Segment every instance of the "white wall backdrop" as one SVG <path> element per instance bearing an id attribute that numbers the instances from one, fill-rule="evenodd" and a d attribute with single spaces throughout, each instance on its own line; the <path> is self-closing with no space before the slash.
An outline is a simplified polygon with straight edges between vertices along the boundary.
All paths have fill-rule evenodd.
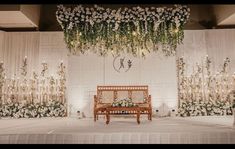
<path id="1" fill-rule="evenodd" d="M 159 114 L 163 116 L 168 114 L 169 110 L 177 107 L 177 87 L 176 64 L 176 57 L 172 57 L 166 58 L 159 53 L 149 54 L 146 59 L 138 58 L 134 58 L 130 56 L 126 56 L 126 59 L 131 59 L 133 64 L 131 69 L 127 72 L 119 73 L 114 70 L 113 65 L 114 58 L 111 56 L 105 57 L 99 57 L 91 53 L 80 56 L 68 56 L 67 50 L 63 38 L 63 33 L 61 32 L 6 32 L 0 32 L 0 61 L 4 61 L 8 76 L 11 77 L 14 73 L 18 74 L 18 70 L 22 63 L 22 60 L 27 54 L 29 62 L 29 71 L 41 69 L 41 62 L 44 61 L 48 62 L 50 75 L 56 73 L 57 66 L 62 59 L 67 67 L 67 87 L 68 107 L 69 111 L 75 114 L 77 110 L 84 112 L 87 117 L 92 117 L 93 107 L 93 97 L 96 92 L 96 85 L 149 85 L 150 92 L 154 109 L 159 109 Z M 223 63 L 223 59 L 228 55 L 231 59 L 231 72 L 235 71 L 234 69 L 235 63 L 235 45 L 233 41 L 235 38 L 235 30 L 189 30 L 185 31 L 185 38 L 183 44 L 178 47 L 177 56 L 184 56 L 187 63 L 193 64 L 202 60 L 200 59 L 207 54 L 217 63 L 212 65 L 214 69 Z"/>
<path id="2" fill-rule="evenodd" d="M 175 57 L 171 57 L 166 59 L 162 56 L 159 56 L 156 54 L 149 55 L 146 59 L 139 58 L 135 58 L 130 56 L 126 56 L 126 59 L 132 59 L 132 66 L 129 71 L 120 73 L 114 70 L 113 63 L 114 57 L 110 55 L 110 56 L 104 58 L 102 57 L 98 57 L 93 54 L 88 54 L 81 57 L 73 56 L 69 57 L 68 62 L 69 67 L 68 71 L 69 77 L 69 88 L 68 93 L 70 102 L 76 109 L 80 109 L 85 112 L 86 116 L 92 116 L 93 104 L 93 97 L 96 93 L 96 86 L 99 85 L 149 85 L 150 94 L 152 95 L 152 102 L 155 109 L 160 107 L 162 112 L 168 110 L 165 108 L 174 108 L 177 104 L 177 81 L 176 70 Z"/>

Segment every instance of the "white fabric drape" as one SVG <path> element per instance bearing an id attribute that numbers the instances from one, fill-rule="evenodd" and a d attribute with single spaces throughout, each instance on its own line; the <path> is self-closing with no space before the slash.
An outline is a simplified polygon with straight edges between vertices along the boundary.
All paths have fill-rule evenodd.
<path id="1" fill-rule="evenodd" d="M 10 77 L 15 74 L 18 75 L 20 74 L 19 69 L 22 65 L 22 61 L 25 56 L 27 56 L 29 65 L 28 66 L 28 71 L 31 72 L 34 70 L 36 71 L 41 68 L 41 61 L 47 61 L 50 68 L 49 73 L 52 74 L 56 73 L 57 66 L 62 59 L 67 67 L 67 59 L 68 61 L 66 46 L 63 40 L 63 32 L 6 32 L 0 31 L 0 61 L 3 61 L 5 64 L 7 76 Z M 223 60 L 227 57 L 229 57 L 231 61 L 230 64 L 230 71 L 233 72 L 235 71 L 235 46 L 234 42 L 235 34 L 235 29 L 223 29 L 219 30 L 185 30 L 185 37 L 182 45 L 179 45 L 177 49 L 177 57 L 184 56 L 186 63 L 189 65 L 187 70 L 192 70 L 191 66 L 197 62 L 201 62 L 203 58 L 207 55 L 212 59 L 212 68 L 214 72 L 220 69 L 223 63 Z"/>
<path id="2" fill-rule="evenodd" d="M 3 144 L 235 144 L 234 132 L 218 132 L 212 133 L 214 132 L 194 133 L 187 133 L 181 132 L 183 133 L 90 133 L 68 134 L 14 134 L 0 135 L 0 143 Z"/>
<path id="3" fill-rule="evenodd" d="M 234 42 L 235 36 L 235 31 L 234 29 L 230 30 L 224 29 L 222 30 L 210 30 L 206 32 L 207 44 L 207 52 L 209 56 L 211 56 L 213 64 L 212 66 L 214 70 L 214 71 L 219 69 L 220 71 L 222 66 L 224 58 L 229 57 L 230 59 L 230 73 L 233 73 L 235 70 L 235 46 Z"/>
<path id="4" fill-rule="evenodd" d="M 48 75 L 56 75 L 59 62 L 62 60 L 67 68 L 67 72 L 69 72 L 67 83 L 68 90 L 72 90 L 67 94 L 70 102 L 72 97 L 76 102 L 79 98 L 80 101 L 72 104 L 74 105 L 78 105 L 85 102 L 89 103 L 93 99 L 93 95 L 95 92 L 88 90 L 86 79 L 94 80 L 92 86 L 96 86 L 98 82 L 107 81 L 104 83 L 108 83 L 118 79 L 122 80 L 132 76 L 126 74 L 127 77 L 121 79 L 117 74 L 112 74 L 110 78 L 107 78 L 107 75 L 103 76 L 105 67 L 107 68 L 106 72 L 113 68 L 105 66 L 98 67 L 99 64 L 95 63 L 94 59 L 88 63 L 86 68 L 83 68 L 84 61 L 87 61 L 86 57 L 80 57 L 81 63 L 77 64 L 76 58 L 66 56 L 68 51 L 63 38 L 63 32 L 4 32 L 0 31 L 0 61 L 3 61 L 6 69 L 7 77 L 11 77 L 15 74 L 19 76 L 23 58 L 27 55 L 28 61 L 28 77 L 31 77 L 33 69 L 34 70 L 39 73 L 41 69 L 41 62 L 45 60 L 48 64 Z M 221 69 L 224 60 L 227 56 L 231 59 L 230 66 L 230 71 L 232 74 L 235 70 L 235 45 L 233 40 L 235 39 L 235 29 L 223 29 L 221 30 L 186 30 L 183 44 L 178 46 L 177 51 L 177 57 L 185 56 L 184 57 L 187 64 L 187 74 L 191 74 L 194 65 L 198 62 L 200 63 L 207 54 L 212 60 L 212 74 Z M 169 81 L 169 83 L 174 83 L 167 73 L 172 71 L 163 71 L 158 73 L 155 78 L 158 80 L 164 79 Z M 155 69 L 157 66 L 153 68 L 152 65 L 155 61 L 151 59 L 146 60 L 149 64 L 149 69 Z M 76 67 L 89 70 L 88 73 L 78 72 Z M 156 92 L 156 97 L 162 100 L 170 100 L 161 97 L 159 92 Z M 175 96 L 170 98 L 177 101 L 177 94 L 172 94 L 171 92 L 167 94 Z M 83 98 L 82 94 L 91 94 L 88 99 Z M 161 65 L 162 70 L 166 70 L 166 65 Z M 146 70 L 147 74 L 143 74 L 143 76 L 151 75 Z M 94 70 L 93 72 L 89 66 L 94 66 Z M 168 91 L 169 87 L 167 86 L 164 90 Z M 102 78 L 97 78 L 99 73 Z M 156 62 L 160 65 L 160 60 Z M 150 83 L 152 80 L 147 84 L 156 85 Z M 153 102 L 158 102 L 159 101 L 153 100 Z M 102 61 L 100 65 L 105 63 Z M 81 79 L 78 81 L 73 79 Z M 162 60 L 165 60 L 164 56 Z M 73 75 L 73 78 L 69 77 Z M 142 74 L 138 72 L 137 74 Z"/>
<path id="5" fill-rule="evenodd" d="M 4 41 L 4 32 L 2 31 L 0 31 L 0 61 L 3 61 L 3 47 L 4 43 L 3 45 Z"/>
<path id="6" fill-rule="evenodd" d="M 40 68 L 41 68 L 41 62 L 46 61 L 48 64 L 48 71 L 49 75 L 56 75 L 58 70 L 58 66 L 62 60 L 66 67 L 67 68 L 66 71 L 68 70 L 67 66 L 68 56 L 68 51 L 65 44 L 63 37 L 63 32 L 40 32 L 40 36 L 39 53 L 39 58 L 38 56 Z M 67 75 L 67 72 L 66 73 Z"/>
<path id="7" fill-rule="evenodd" d="M 52 32 L 47 33 L 37 32 L 4 32 L 0 31 L 0 61 L 3 61 L 6 72 L 7 77 L 11 77 L 15 74 L 19 77 L 21 72 L 20 69 L 23 64 L 23 60 L 25 56 L 27 56 L 28 64 L 27 68 L 28 72 L 27 77 L 32 77 L 33 70 L 39 74 L 42 68 L 41 63 L 44 61 L 48 63 L 48 75 L 56 75 L 60 63 L 62 60 L 67 67 L 67 52 L 65 44 L 63 41 L 63 37 L 62 32 Z"/>
<path id="8" fill-rule="evenodd" d="M 178 47 L 177 50 L 177 57 L 181 57 L 183 56 L 185 61 L 187 65 L 187 72 L 185 72 L 189 74 L 192 72 L 193 66 L 197 63 L 201 63 L 203 59 L 204 61 L 207 54 L 212 61 L 212 69 L 211 67 L 212 73 L 216 73 L 216 72 L 221 70 L 223 64 L 224 58 L 229 57 L 231 61 L 230 62 L 230 73 L 233 73 L 235 70 L 235 46 L 234 42 L 235 36 L 235 30 L 233 29 L 221 29 L 219 30 L 186 30 L 185 33 L 185 37 L 183 41 L 183 44 Z"/>
<path id="9" fill-rule="evenodd" d="M 37 71 L 38 66 L 39 50 L 39 33 L 33 33 L 15 32 L 5 33 L 1 32 L 1 39 L 2 44 L 1 45 L 3 46 L 0 52 L 1 53 L 0 60 L 4 62 L 4 67 L 6 68 L 5 70 L 7 77 L 12 77 L 15 73 L 17 77 L 19 77 L 21 72 L 20 69 L 22 66 L 24 57 L 27 56 L 28 64 L 27 68 L 29 73 L 28 72 L 27 77 L 31 77 L 32 73 L 33 70 Z"/>

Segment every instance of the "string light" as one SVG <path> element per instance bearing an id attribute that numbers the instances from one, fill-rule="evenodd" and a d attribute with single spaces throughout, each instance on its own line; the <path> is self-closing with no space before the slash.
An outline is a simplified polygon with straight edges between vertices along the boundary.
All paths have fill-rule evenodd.
<path id="1" fill-rule="evenodd" d="M 186 5 L 176 5 L 172 8 L 168 8 L 162 7 L 161 9 L 156 7 L 147 8 L 135 7 L 115 10 L 117 9 L 104 8 L 96 5 L 93 7 L 84 7 L 79 5 L 73 9 L 64 7 L 63 5 L 59 5 L 56 14 L 57 21 L 63 29 L 66 43 L 70 53 L 74 55 L 84 54 L 87 51 L 96 53 L 99 55 L 105 56 L 111 53 L 119 54 L 124 53 L 132 54 L 134 56 L 144 56 L 153 51 L 161 50 L 165 56 L 172 56 L 176 54 L 177 45 L 183 41 L 184 34 L 183 29 L 184 24 L 189 20 L 190 10 Z M 141 48 L 145 51 L 139 55 L 137 49 Z M 115 49 L 112 53 L 111 49 Z M 176 28 L 175 31 L 171 29 Z M 89 15 L 91 14 L 97 14 L 95 15 Z"/>
<path id="2" fill-rule="evenodd" d="M 185 72 L 187 72 L 186 68 L 187 68 L 183 58 L 179 58 L 177 61 L 178 78 L 179 82 L 178 90 L 179 96 L 179 114 L 182 116 L 186 116 L 207 115 L 214 115 L 218 114 L 222 115 L 227 113 L 232 114 L 231 110 L 228 105 L 232 105 L 230 100 L 228 100 L 228 96 L 233 88 L 229 87 L 232 85 L 235 86 L 235 78 L 233 75 L 229 75 L 228 69 L 230 61 L 228 57 L 225 59 L 221 69 L 223 71 L 216 72 L 216 74 L 211 74 L 211 62 L 210 58 L 206 55 L 206 62 L 201 64 L 197 63 L 196 66 L 197 67 L 196 71 L 193 71 L 189 78 L 184 76 L 186 76 Z M 213 110 L 209 111 L 206 109 L 211 106 L 211 109 L 216 109 L 218 113 L 214 113 Z M 190 111 L 186 110 L 191 108 L 196 110 Z M 233 82 L 233 84 L 230 83 Z M 223 112 L 226 111 L 226 113 Z M 204 77 L 207 76 L 209 77 Z"/>

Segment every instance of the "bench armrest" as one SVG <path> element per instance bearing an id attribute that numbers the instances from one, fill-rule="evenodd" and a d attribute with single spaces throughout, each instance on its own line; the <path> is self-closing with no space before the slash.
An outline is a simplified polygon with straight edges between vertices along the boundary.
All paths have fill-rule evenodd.
<path id="1" fill-rule="evenodd" d="M 148 96 L 148 101 L 149 107 L 152 107 L 151 102 L 151 95 Z"/>

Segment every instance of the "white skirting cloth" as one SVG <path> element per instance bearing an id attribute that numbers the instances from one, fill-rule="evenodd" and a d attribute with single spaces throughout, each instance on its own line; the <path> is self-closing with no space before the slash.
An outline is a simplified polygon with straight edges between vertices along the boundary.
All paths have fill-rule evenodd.
<path id="1" fill-rule="evenodd" d="M 0 119 L 0 144 L 190 144 L 235 144 L 235 129 L 233 126 L 233 116 L 229 117 L 203 117 L 181 118 L 174 117 L 158 118 L 153 118 L 152 122 L 142 117 L 140 125 L 137 124 L 135 118 L 111 117 L 111 121 L 109 125 L 105 125 L 105 119 L 101 118 L 95 123 L 93 119 L 59 118 L 26 119 Z"/>
<path id="2" fill-rule="evenodd" d="M 222 133 L 92 133 L 70 134 L 12 134 L 0 135 L 0 143 L 3 144 L 189 144 L 187 143 L 194 144 L 235 144 L 235 133 L 227 132 Z"/>

